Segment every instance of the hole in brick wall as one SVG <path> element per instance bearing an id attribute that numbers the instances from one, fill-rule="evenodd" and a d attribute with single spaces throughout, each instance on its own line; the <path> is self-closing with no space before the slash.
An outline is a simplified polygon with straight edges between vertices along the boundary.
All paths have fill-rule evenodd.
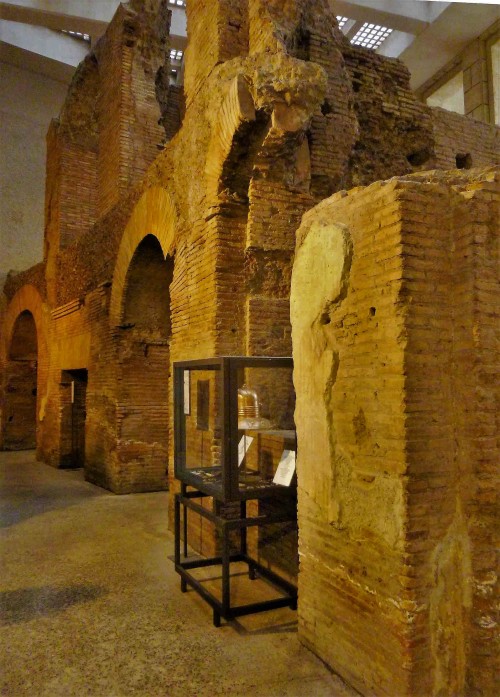
<path id="1" fill-rule="evenodd" d="M 158 123 L 163 126 L 167 139 L 172 138 L 180 127 L 182 119 L 181 110 L 181 100 L 176 99 L 177 90 L 182 90 L 180 84 L 180 71 L 175 68 L 168 69 L 168 65 L 163 65 L 158 68 L 155 78 L 155 94 L 160 110 L 160 116 Z"/>
<path id="2" fill-rule="evenodd" d="M 457 169 L 470 169 L 472 166 L 472 158 L 469 152 L 466 154 L 457 154 L 455 160 L 456 158 L 456 165 Z"/>
<path id="3" fill-rule="evenodd" d="M 431 152 L 428 148 L 424 148 L 407 155 L 407 159 L 410 165 L 414 166 L 414 167 L 423 165 L 425 163 L 429 160 L 431 156 Z"/>
<path id="4" fill-rule="evenodd" d="M 328 115 L 328 114 L 332 113 L 333 110 L 328 100 L 325 100 L 322 105 L 321 107 L 321 111 L 324 116 Z"/>
<path id="5" fill-rule="evenodd" d="M 376 312 L 376 308 L 374 307 L 370 307 L 369 314 L 370 312 L 370 316 L 375 316 Z"/>
<path id="6" fill-rule="evenodd" d="M 329 315 L 326 312 L 322 314 L 320 318 L 320 324 L 323 325 L 327 325 L 331 323 L 331 319 Z"/>
<path id="7" fill-rule="evenodd" d="M 292 35 L 288 37 L 285 36 L 285 43 L 289 52 L 296 58 L 306 61 L 310 61 L 310 47 L 311 35 L 309 30 L 304 25 L 299 25 Z"/>
<path id="8" fill-rule="evenodd" d="M 357 93 L 360 91 L 362 84 L 363 78 L 362 74 L 356 71 L 353 72 L 352 81 L 352 86 L 353 92 Z"/>

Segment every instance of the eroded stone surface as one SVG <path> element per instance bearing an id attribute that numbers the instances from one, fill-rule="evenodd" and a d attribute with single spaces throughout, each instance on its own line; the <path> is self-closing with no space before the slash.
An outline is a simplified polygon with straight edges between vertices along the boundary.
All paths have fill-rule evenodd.
<path id="1" fill-rule="evenodd" d="M 292 279 L 291 307 L 298 443 L 300 632 L 303 640 L 363 694 L 397 695 L 495 694 L 496 646 L 492 589 L 497 583 L 491 535 L 494 528 L 497 447 L 488 439 L 497 426 L 492 410 L 498 388 L 484 379 L 498 359 L 491 322 L 498 321 L 498 244 L 498 236 L 499 172 L 494 170 L 467 174 L 434 172 L 391 180 L 329 199 L 305 215 L 300 229 Z"/>

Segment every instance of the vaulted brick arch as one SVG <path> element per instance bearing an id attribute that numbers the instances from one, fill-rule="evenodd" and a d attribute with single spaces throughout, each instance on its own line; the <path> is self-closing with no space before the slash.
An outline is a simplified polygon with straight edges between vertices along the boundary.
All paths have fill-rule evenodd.
<path id="1" fill-rule="evenodd" d="M 43 301 L 37 289 L 31 285 L 25 285 L 19 289 L 7 307 L 5 314 L 0 349 L 0 363 L 2 376 L 1 389 L 3 396 L 0 417 L 0 448 L 5 449 L 24 449 L 36 446 L 39 451 L 41 444 L 41 424 L 44 418 L 47 395 L 48 354 L 47 341 L 47 324 Z"/>
<path id="2" fill-rule="evenodd" d="M 212 124 L 212 135 L 206 160 L 205 171 L 208 198 L 216 198 L 223 189 L 227 187 L 228 180 L 235 179 L 237 183 L 230 186 L 241 196 L 247 196 L 249 173 L 245 176 L 246 172 L 245 162 L 249 159 L 248 152 L 256 139 L 262 140 L 265 122 L 257 121 L 253 100 L 246 81 L 243 75 L 239 75 L 230 83 L 221 104 L 220 111 L 214 111 L 214 120 Z M 243 170 L 243 174 L 239 174 L 239 170 Z"/>
<path id="3" fill-rule="evenodd" d="M 167 485 L 167 474 L 169 439 L 170 342 L 171 338 L 170 287 L 174 272 L 174 256 L 179 220 L 172 197 L 164 188 L 154 187 L 145 191 L 132 213 L 123 235 L 114 272 L 110 306 L 110 322 L 116 353 L 115 401 L 116 405 L 116 443 L 114 449 L 117 467 L 113 469 L 110 480 L 113 490 L 120 493 L 164 489 Z"/>
<path id="4" fill-rule="evenodd" d="M 112 326 L 118 326 L 121 322 L 126 289 L 127 277 L 133 257 L 142 241 L 149 235 L 156 237 L 161 247 L 164 257 L 173 256 L 175 248 L 176 231 L 178 227 L 178 216 L 175 204 L 170 193 L 161 187 L 153 187 L 146 190 L 135 207 L 125 229 L 120 246 L 114 271 L 110 307 L 110 322 Z"/>

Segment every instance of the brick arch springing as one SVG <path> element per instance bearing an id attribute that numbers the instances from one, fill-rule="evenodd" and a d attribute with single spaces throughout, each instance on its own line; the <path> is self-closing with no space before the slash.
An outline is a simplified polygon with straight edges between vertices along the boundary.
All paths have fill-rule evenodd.
<path id="1" fill-rule="evenodd" d="M 262 120 L 257 121 L 257 116 L 252 98 L 246 80 L 240 75 L 235 77 L 228 87 L 215 121 L 212 126 L 212 136 L 206 160 L 205 173 L 208 198 L 216 198 L 232 179 L 243 180 L 237 184 L 233 183 L 228 187 L 240 196 L 246 197 L 248 193 L 248 182 L 242 187 L 243 182 L 250 176 L 238 176 L 238 170 L 250 147 L 254 132 L 263 130 Z"/>
<path id="2" fill-rule="evenodd" d="M 0 413 L 0 448 L 5 449 L 23 449 L 36 447 L 39 455 L 43 448 L 43 422 L 47 397 L 48 352 L 47 343 L 47 322 L 43 301 L 37 289 L 30 284 L 20 288 L 10 302 L 5 313 L 0 349 L 1 387 L 3 408 Z M 18 423 L 24 419 L 25 423 Z"/>

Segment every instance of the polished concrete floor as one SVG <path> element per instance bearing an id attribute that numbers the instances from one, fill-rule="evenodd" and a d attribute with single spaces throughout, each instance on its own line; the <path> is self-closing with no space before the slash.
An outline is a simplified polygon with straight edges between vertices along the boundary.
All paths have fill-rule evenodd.
<path id="1" fill-rule="evenodd" d="M 279 696 L 351 697 L 355 694 L 297 641 L 296 613 L 288 609 L 263 613 L 213 628 L 211 610 L 193 591 L 183 594 L 169 557 L 173 552 L 173 538 L 167 528 L 167 493 L 115 496 L 84 481 L 81 470 L 56 470 L 35 461 L 33 452 L 0 453 L 1 479 L 1 597 L 0 690 L 2 697 L 138 696 L 151 697 L 210 697 L 221 695 L 263 697 Z"/>

